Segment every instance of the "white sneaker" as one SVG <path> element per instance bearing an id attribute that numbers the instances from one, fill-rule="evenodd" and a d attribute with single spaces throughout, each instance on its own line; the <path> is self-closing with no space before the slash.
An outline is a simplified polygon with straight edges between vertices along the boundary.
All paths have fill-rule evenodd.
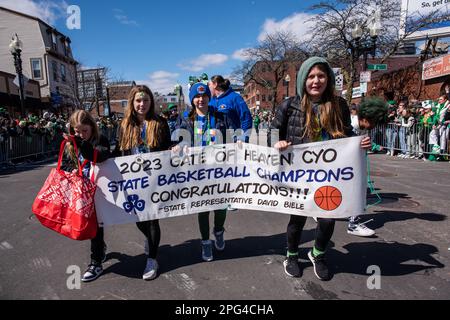
<path id="1" fill-rule="evenodd" d="M 154 259 L 148 258 L 147 260 L 147 264 L 143 274 L 143 279 L 147 281 L 155 279 L 157 275 L 159 266 L 158 267 L 158 262 Z"/>
<path id="2" fill-rule="evenodd" d="M 349 223 L 347 233 L 353 235 L 363 237 L 370 237 L 374 235 L 375 235 L 375 231 L 365 226 L 368 222 L 373 221 L 373 219 L 366 222 L 358 224 L 350 224 Z"/>

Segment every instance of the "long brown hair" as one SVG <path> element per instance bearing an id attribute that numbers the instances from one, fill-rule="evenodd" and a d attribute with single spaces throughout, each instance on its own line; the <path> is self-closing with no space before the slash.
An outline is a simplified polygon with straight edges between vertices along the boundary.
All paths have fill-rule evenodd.
<path id="1" fill-rule="evenodd" d="M 211 82 L 217 84 L 217 88 L 224 92 L 227 92 L 229 89 L 231 85 L 230 80 L 226 79 L 225 79 L 220 75 L 216 75 L 211 78 Z"/>
<path id="2" fill-rule="evenodd" d="M 75 135 L 75 128 L 80 125 L 87 125 L 91 127 L 92 131 L 91 137 L 88 141 L 94 146 L 99 143 L 99 136 L 100 138 L 98 127 L 95 121 L 91 115 L 87 112 L 83 110 L 78 110 L 72 114 L 69 120 L 69 134 L 73 136 Z M 66 144 L 66 148 L 65 152 L 76 166 L 78 168 L 78 156 L 75 151 L 73 144 L 70 142 Z"/>
<path id="3" fill-rule="evenodd" d="M 321 105 L 319 106 L 320 114 L 320 123 L 316 122 L 316 117 L 313 110 L 313 104 L 306 90 L 306 80 L 305 83 L 304 93 L 301 103 L 302 111 L 306 112 L 306 127 L 303 138 L 307 137 L 314 140 L 321 128 L 325 129 L 333 138 L 338 138 L 345 137 L 343 118 L 338 98 L 335 95 L 335 84 L 330 81 L 331 78 L 329 73 L 330 71 L 326 65 L 322 64 L 317 64 L 316 66 L 323 72 L 327 74 L 328 80 L 326 89 L 321 98 Z"/>
<path id="4" fill-rule="evenodd" d="M 141 124 L 134 108 L 135 95 L 138 93 L 146 93 L 150 98 L 150 108 L 145 117 L 145 121 L 147 125 L 147 132 L 146 136 L 147 140 L 145 142 L 149 147 L 153 148 L 157 147 L 163 134 L 163 129 L 162 120 L 155 112 L 155 100 L 152 91 L 146 86 L 134 86 L 130 92 L 128 98 L 128 103 L 124 118 L 121 123 L 121 127 L 119 139 L 120 147 L 120 151 L 130 150 L 135 147 L 137 147 L 141 138 Z"/>

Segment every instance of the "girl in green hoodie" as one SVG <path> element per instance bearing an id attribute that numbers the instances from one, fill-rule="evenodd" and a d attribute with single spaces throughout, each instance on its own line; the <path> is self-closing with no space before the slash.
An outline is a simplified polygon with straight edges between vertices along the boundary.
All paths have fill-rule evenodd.
<path id="1" fill-rule="evenodd" d="M 270 129 L 277 129 L 280 133 L 280 141 L 273 146 L 282 151 L 286 150 L 289 146 L 294 145 L 341 138 L 353 136 L 350 113 L 347 103 L 343 98 L 335 96 L 335 78 L 333 70 L 325 59 L 318 57 L 314 57 L 305 61 L 299 71 L 297 79 L 297 97 L 286 99 L 278 109 Z M 318 219 L 314 248 L 307 254 L 313 265 L 316 276 L 323 281 L 329 280 L 331 276 L 325 258 L 325 253 L 334 231 L 335 219 Z M 302 233 L 307 217 L 301 216 L 291 216 L 287 231 L 288 254 L 284 264 L 285 273 L 292 277 L 301 277 L 301 270 L 298 261 L 298 249 Z M 362 149 L 371 149 L 371 138 L 365 138 L 362 143 Z"/>

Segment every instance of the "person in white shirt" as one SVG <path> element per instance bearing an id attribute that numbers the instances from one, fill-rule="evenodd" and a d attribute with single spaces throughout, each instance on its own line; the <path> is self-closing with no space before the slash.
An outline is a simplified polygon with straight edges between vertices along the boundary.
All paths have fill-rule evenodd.
<path id="1" fill-rule="evenodd" d="M 352 114 L 352 124 L 355 135 L 366 135 L 369 131 L 379 124 L 383 124 L 387 121 L 388 109 L 385 102 L 378 98 L 367 98 L 362 103 L 354 120 Z M 366 224 L 371 221 L 361 222 L 360 216 L 354 216 L 349 219 L 349 221 L 347 233 L 353 235 L 363 237 L 370 237 L 375 235 L 375 231 L 367 227 Z M 372 151 L 381 151 L 382 147 L 372 143 Z"/>

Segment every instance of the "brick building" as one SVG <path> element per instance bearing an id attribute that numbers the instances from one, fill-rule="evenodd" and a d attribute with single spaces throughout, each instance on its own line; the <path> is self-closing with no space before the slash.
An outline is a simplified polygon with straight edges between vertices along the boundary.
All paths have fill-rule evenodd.
<path id="1" fill-rule="evenodd" d="M 300 61 L 285 65 L 285 75 L 283 76 L 283 80 L 279 81 L 276 90 L 276 98 L 273 91 L 273 90 L 260 85 L 253 81 L 249 81 L 244 84 L 244 88 L 243 97 L 252 113 L 258 110 L 261 111 L 271 111 L 274 106 L 279 106 L 286 97 L 296 95 L 296 84 L 297 74 L 302 62 Z M 269 72 L 263 63 L 256 63 L 252 72 L 254 72 L 256 77 L 266 80 L 272 87 L 275 86 L 275 77 L 273 72 Z M 288 80 L 291 80 L 289 82 L 285 81 L 287 75 L 289 75 Z"/>
<path id="2" fill-rule="evenodd" d="M 368 85 L 368 95 L 382 97 L 386 100 L 394 100 L 398 101 L 403 99 L 423 101 L 421 100 L 437 99 L 440 94 L 444 93 L 445 84 L 450 84 L 450 70 L 445 74 L 437 74 L 429 79 L 423 79 L 423 67 L 424 63 L 422 56 L 412 56 L 410 57 L 395 57 L 387 61 L 388 67 L 388 71 L 376 73 L 375 71 L 372 76 L 372 80 Z M 352 101 L 358 103 L 362 99 L 358 98 Z"/>
<path id="3" fill-rule="evenodd" d="M 112 83 L 108 86 L 108 90 L 111 108 L 110 107 L 110 112 L 118 115 L 119 116 L 123 116 L 124 113 L 127 106 L 128 100 L 128 96 L 132 88 L 137 85 L 135 81 L 126 81 L 122 82 L 118 82 Z"/>
<path id="4" fill-rule="evenodd" d="M 401 55 L 393 56 L 382 63 L 387 65 L 387 70 L 383 71 L 373 71 L 371 77 L 371 82 L 369 82 L 366 96 L 378 96 L 388 100 L 398 100 L 406 98 L 410 100 L 421 100 L 436 99 L 444 90 L 446 84 L 450 84 L 450 75 L 437 76 L 431 79 L 426 80 L 422 80 L 423 56 L 417 55 Z M 252 112 L 258 111 L 271 111 L 274 103 L 273 94 L 271 90 L 259 85 L 253 81 L 249 81 L 244 84 L 245 89 L 243 95 L 245 100 Z M 289 83 L 282 79 L 277 87 L 277 98 L 275 102 L 275 107 L 279 105 L 288 96 L 292 96 L 296 94 L 296 84 L 297 74 L 302 62 L 297 62 L 286 65 L 286 75 L 289 75 Z M 360 91 L 359 75 L 364 67 L 364 63 L 362 59 L 356 66 L 357 81 L 354 88 L 354 97 L 351 103 L 360 103 L 362 96 L 356 93 Z M 274 76 L 264 68 L 262 63 L 257 63 L 254 67 L 257 71 L 256 76 L 273 83 Z M 381 59 L 368 59 L 367 64 L 381 64 Z M 340 67 L 337 62 L 331 66 L 337 68 L 345 66 L 345 62 Z M 346 90 L 336 93 L 345 96 Z"/>

